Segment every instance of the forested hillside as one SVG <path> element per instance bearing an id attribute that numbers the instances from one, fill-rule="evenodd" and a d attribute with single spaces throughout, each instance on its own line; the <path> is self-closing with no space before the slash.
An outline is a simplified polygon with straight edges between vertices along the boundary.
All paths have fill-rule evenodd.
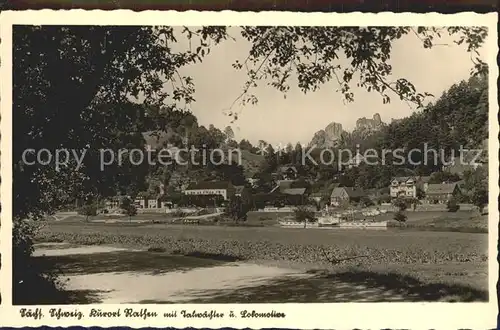
<path id="1" fill-rule="evenodd" d="M 281 160 L 277 162 L 271 157 L 266 157 L 268 165 L 263 167 L 269 172 L 276 169 L 277 164 L 289 161 L 297 167 L 303 176 L 314 182 L 312 188 L 317 191 L 326 188 L 335 182 L 347 186 L 358 186 L 366 188 L 381 188 L 388 187 L 391 177 L 398 175 L 428 175 L 442 169 L 443 163 L 448 161 L 453 151 L 458 158 L 460 148 L 467 149 L 478 149 L 483 148 L 488 137 L 488 91 L 487 76 L 475 76 L 466 81 L 462 81 L 452 86 L 441 95 L 436 97 L 436 101 L 427 105 L 424 109 L 417 111 L 410 116 L 393 122 L 367 135 L 364 131 L 343 132 L 336 148 L 330 148 L 334 155 L 339 155 L 339 149 L 349 149 L 354 156 L 358 150 L 362 154 L 368 149 L 373 149 L 380 155 L 384 149 L 392 150 L 404 148 L 406 157 L 410 149 L 420 149 L 422 153 L 415 152 L 410 157 L 415 164 L 420 161 L 423 165 L 413 165 L 408 162 L 399 165 L 395 164 L 389 153 L 386 158 L 384 164 L 376 165 L 370 165 L 362 164 L 358 167 L 343 170 L 340 176 L 337 160 L 328 165 L 322 164 L 320 156 L 322 149 L 311 150 L 310 155 L 318 164 L 308 160 L 303 164 L 300 155 L 302 149 L 298 147 L 290 151 L 286 150 L 276 157 Z M 430 152 L 426 161 L 423 156 L 425 150 L 434 149 L 438 152 L 437 163 Z M 483 153 L 483 161 L 487 156 L 487 147 Z M 441 149 L 444 156 L 442 160 Z"/>
<path id="2" fill-rule="evenodd" d="M 366 188 L 383 188 L 388 186 L 391 177 L 398 175 L 428 175 L 442 169 L 443 161 L 447 161 L 453 150 L 458 157 L 459 148 L 470 149 L 481 148 L 488 135 L 488 88 L 486 76 L 475 76 L 466 81 L 462 81 L 452 86 L 432 103 L 408 117 L 383 126 L 379 131 L 374 131 L 369 134 L 364 131 L 343 132 L 336 148 L 331 148 L 336 156 L 340 149 L 350 149 L 354 155 L 357 145 L 362 154 L 369 148 L 381 153 L 383 149 L 392 150 L 403 148 L 407 152 L 412 149 L 434 149 L 438 151 L 438 160 L 436 163 L 430 153 L 426 163 L 418 166 L 407 163 L 399 165 L 394 165 L 390 153 L 386 159 L 386 163 L 377 165 L 362 164 L 358 167 L 344 170 L 340 176 L 336 161 L 331 164 L 321 164 L 320 157 L 321 149 L 316 149 L 310 152 L 311 157 L 319 164 L 315 164 L 306 158 L 303 164 L 301 155 L 309 150 L 299 144 L 294 147 L 290 144 L 282 150 L 277 150 L 268 144 L 266 157 L 258 155 L 258 149 L 245 139 L 240 142 L 234 141 L 230 126 L 223 132 L 212 125 L 207 128 L 198 125 L 196 118 L 191 113 L 151 111 L 144 127 L 148 129 L 160 129 L 164 126 L 168 136 L 168 142 L 178 146 L 183 145 L 182 137 L 188 137 L 189 143 L 200 148 L 240 148 L 242 152 L 242 166 L 230 165 L 201 167 L 193 166 L 189 170 L 185 169 L 182 175 L 192 180 L 222 179 L 231 181 L 235 184 L 244 184 L 244 178 L 255 175 L 264 189 L 272 186 L 270 174 L 281 165 L 294 164 L 302 175 L 312 183 L 313 190 L 319 190 L 335 182 L 347 186 L 358 186 Z M 424 162 L 423 154 L 412 153 L 412 162 Z M 172 177 L 172 168 L 169 173 L 164 175 L 168 178 Z M 161 173 L 165 173 L 165 169 L 156 169 Z M 445 158 L 441 159 L 441 149 Z M 168 185 L 168 180 L 162 180 Z"/>
<path id="3" fill-rule="evenodd" d="M 428 143 L 429 147 L 450 150 L 459 150 L 460 146 L 470 148 L 479 147 L 488 136 L 488 90 L 487 77 L 476 76 L 452 86 L 434 103 L 429 104 L 423 111 L 416 112 L 411 116 L 395 123 L 389 125 L 379 140 L 379 146 L 383 148 L 396 148 L 401 147 L 410 148 L 422 148 L 424 143 Z"/>

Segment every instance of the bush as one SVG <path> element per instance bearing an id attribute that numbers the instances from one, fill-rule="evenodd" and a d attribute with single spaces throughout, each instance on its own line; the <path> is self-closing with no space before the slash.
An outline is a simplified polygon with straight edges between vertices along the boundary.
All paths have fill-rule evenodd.
<path id="1" fill-rule="evenodd" d="M 450 199 L 447 203 L 447 208 L 448 212 L 457 212 L 460 208 L 460 206 L 455 199 Z"/>
<path id="2" fill-rule="evenodd" d="M 408 204 L 407 201 L 403 198 L 402 197 L 398 197 L 392 201 L 393 206 L 397 208 L 401 213 L 407 209 L 408 208 Z"/>
<path id="3" fill-rule="evenodd" d="M 250 206 L 243 201 L 240 197 L 233 197 L 230 202 L 226 209 L 225 214 L 229 217 L 231 217 L 234 221 L 238 221 L 241 220 L 246 221 L 247 219 L 247 214 L 250 209 Z"/>
<path id="4" fill-rule="evenodd" d="M 482 189 L 475 189 L 473 193 L 471 198 L 472 202 L 478 209 L 481 214 L 482 214 L 484 209 L 488 204 L 488 192 L 486 189 L 480 188 Z"/>
<path id="5" fill-rule="evenodd" d="M 373 201 L 369 198 L 367 197 L 363 197 L 360 202 L 361 203 L 363 207 L 369 207 L 374 205 Z"/>
<path id="6" fill-rule="evenodd" d="M 380 205 L 383 203 L 390 203 L 391 201 L 391 196 L 388 194 L 384 194 L 380 196 L 377 199 L 377 204 Z"/>
<path id="7" fill-rule="evenodd" d="M 137 208 L 133 202 L 130 198 L 126 197 L 127 198 L 123 198 L 120 204 L 120 208 L 124 210 L 126 215 L 128 215 L 130 219 L 133 216 L 137 215 Z"/>
<path id="8" fill-rule="evenodd" d="M 83 205 L 78 211 L 78 214 L 85 216 L 87 221 L 90 216 L 96 216 L 97 214 L 97 206 L 94 204 L 85 204 L 87 205 Z"/>
<path id="9" fill-rule="evenodd" d="M 33 249 L 33 238 L 37 233 L 39 228 L 39 224 L 20 220 L 14 220 L 13 225 L 13 239 L 12 246 L 13 250 L 12 261 L 13 282 L 12 286 L 13 304 L 18 305 L 41 304 L 59 304 L 65 301 L 62 283 L 57 279 L 58 269 L 50 265 L 39 262 L 39 259 L 32 257 Z"/>
<path id="10" fill-rule="evenodd" d="M 408 206 L 412 206 L 412 207 L 414 211 L 418 208 L 416 207 L 421 204 L 420 200 L 417 198 L 411 198 L 406 201 L 406 202 Z"/>
<path id="11" fill-rule="evenodd" d="M 304 227 L 306 227 L 306 223 L 309 222 L 314 222 L 318 219 L 315 218 L 315 213 L 307 208 L 308 207 L 300 206 L 294 210 L 294 216 L 296 221 L 300 222 L 304 222 Z"/>
<path id="12" fill-rule="evenodd" d="M 137 215 L 137 208 L 134 204 L 130 204 L 132 205 L 129 205 L 127 209 L 125 209 L 125 214 L 129 216 L 129 218 L 133 216 Z"/>
<path id="13" fill-rule="evenodd" d="M 162 253 L 167 251 L 166 248 L 159 246 L 152 246 L 154 247 L 150 247 L 146 250 L 149 252 L 160 252 Z"/>
<path id="14" fill-rule="evenodd" d="M 400 225 L 401 227 L 402 223 L 406 222 L 407 218 L 407 216 L 401 211 L 399 211 L 395 213 L 393 219 L 397 221 Z"/>

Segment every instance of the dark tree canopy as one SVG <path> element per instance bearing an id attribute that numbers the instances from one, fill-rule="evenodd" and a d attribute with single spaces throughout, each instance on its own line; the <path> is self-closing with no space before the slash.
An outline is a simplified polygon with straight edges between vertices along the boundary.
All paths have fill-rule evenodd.
<path id="1" fill-rule="evenodd" d="M 166 104 L 171 108 L 181 101 L 187 103 L 191 102 L 194 89 L 192 79 L 180 76 L 178 69 L 186 65 L 201 60 L 201 55 L 189 52 L 175 53 L 170 46 L 176 41 L 172 27 L 157 28 L 128 26 L 114 27 L 90 26 L 15 26 L 13 33 L 13 102 L 14 213 L 16 217 L 37 217 L 51 211 L 69 198 L 78 196 L 83 198 L 98 194 L 108 195 L 119 186 L 135 185 L 146 174 L 143 167 L 109 167 L 106 172 L 100 171 L 96 152 L 100 147 L 112 149 L 142 147 L 144 143 L 140 134 L 145 113 L 142 107 L 132 101 L 133 97 L 141 96 L 146 104 Z M 21 163 L 23 151 L 29 148 L 37 150 L 45 148 L 53 152 L 57 148 L 88 149 L 84 165 L 79 171 L 75 171 L 75 163 L 58 172 L 51 166 L 25 166 Z M 225 28 L 205 28 L 198 31 L 201 37 L 216 43 L 224 36 Z M 172 87 L 169 94 L 163 88 L 165 82 L 171 82 Z M 64 194 L 55 193 L 64 188 Z M 208 49 L 208 44 L 199 51 Z"/>
<path id="2" fill-rule="evenodd" d="M 487 65 L 479 57 L 478 51 L 487 36 L 487 28 L 479 27 L 451 27 L 447 28 L 427 27 L 296 27 L 242 27 L 241 35 L 251 42 L 252 46 L 247 58 L 234 64 L 235 68 L 247 70 L 249 78 L 240 97 L 243 102 L 257 103 L 257 96 L 251 94 L 250 90 L 260 80 L 266 80 L 268 84 L 285 93 L 290 89 L 290 81 L 295 75 L 298 79 L 298 87 L 304 92 L 314 91 L 332 79 L 338 83 L 338 90 L 347 102 L 355 100 L 351 86 L 355 85 L 380 94 L 384 103 L 390 102 L 391 96 L 396 96 L 403 100 L 421 106 L 426 97 L 431 95 L 423 91 L 417 91 L 414 85 L 402 76 L 390 82 L 392 70 L 390 63 L 392 44 L 397 40 L 411 34 L 420 39 L 424 48 L 431 48 L 440 42 L 441 36 L 450 35 L 457 45 L 466 44 L 473 63 L 472 74 L 487 73 Z M 340 58 L 346 58 L 349 64 L 346 68 L 341 64 Z"/>

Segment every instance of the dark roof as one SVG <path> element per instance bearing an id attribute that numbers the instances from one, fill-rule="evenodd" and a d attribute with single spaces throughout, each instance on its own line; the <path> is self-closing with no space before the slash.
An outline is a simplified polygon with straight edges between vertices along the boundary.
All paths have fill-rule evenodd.
<path id="1" fill-rule="evenodd" d="M 424 183 L 428 183 L 431 177 L 432 176 L 421 176 L 419 179 L 420 181 Z"/>
<path id="2" fill-rule="evenodd" d="M 185 189 L 187 190 L 191 190 L 210 189 L 227 189 L 231 187 L 232 186 L 230 182 L 226 181 L 201 181 L 201 182 L 189 184 L 189 186 Z"/>
<path id="3" fill-rule="evenodd" d="M 331 194 L 331 191 L 335 188 L 339 187 L 340 185 L 340 183 L 334 182 L 336 183 L 332 183 L 328 186 L 327 191 L 328 189 Z"/>
<path id="4" fill-rule="evenodd" d="M 344 187 L 344 188 L 349 196 L 350 197 L 362 197 L 366 195 L 362 188 L 346 187 Z"/>
<path id="5" fill-rule="evenodd" d="M 295 166 L 281 166 L 279 169 L 279 170 L 281 173 L 286 172 L 290 170 L 291 170 L 296 173 L 297 173 L 297 170 Z"/>
<path id="6" fill-rule="evenodd" d="M 328 185 L 328 187 L 320 189 L 320 190 L 315 192 L 310 195 L 312 197 L 327 197 L 331 196 L 333 189 L 337 188 L 340 184 L 341 183 L 332 183 Z"/>
<path id="7" fill-rule="evenodd" d="M 362 197 L 366 195 L 362 188 L 346 187 L 336 187 L 338 188 L 334 188 L 332 192 L 331 197 L 340 197 L 342 191 L 345 191 L 349 197 L 354 198 L 358 197 Z"/>
<path id="8" fill-rule="evenodd" d="M 284 194 L 289 195 L 303 195 L 305 193 L 306 189 L 307 188 L 290 188 L 289 189 L 285 189 L 281 192 Z"/>
<path id="9" fill-rule="evenodd" d="M 452 183 L 450 184 L 429 184 L 426 193 L 426 195 L 437 194 L 451 194 L 456 189 L 457 185 L 456 183 Z"/>
<path id="10" fill-rule="evenodd" d="M 391 182 L 396 181 L 400 183 L 405 182 L 411 179 L 415 182 L 428 183 L 431 177 L 431 176 L 398 176 L 392 178 Z"/>
<path id="11" fill-rule="evenodd" d="M 391 181 L 391 182 L 394 181 L 400 182 L 399 183 L 408 181 L 410 179 L 414 179 L 415 181 L 414 177 L 410 176 L 397 176 L 399 177 L 394 177 Z"/>
<path id="12" fill-rule="evenodd" d="M 277 186 L 272 189 L 271 192 L 273 192 L 277 191 L 282 192 L 286 189 L 290 189 L 293 182 L 295 182 L 295 180 L 280 180 L 277 185 Z"/>
<path id="13" fill-rule="evenodd" d="M 331 194 L 332 193 L 328 190 L 320 190 L 322 191 L 318 191 L 310 194 L 310 197 L 329 197 Z"/>
<path id="14" fill-rule="evenodd" d="M 240 186 L 234 186 L 235 190 L 235 192 L 236 194 L 240 193 L 240 195 L 245 188 L 246 187 L 242 185 Z"/>

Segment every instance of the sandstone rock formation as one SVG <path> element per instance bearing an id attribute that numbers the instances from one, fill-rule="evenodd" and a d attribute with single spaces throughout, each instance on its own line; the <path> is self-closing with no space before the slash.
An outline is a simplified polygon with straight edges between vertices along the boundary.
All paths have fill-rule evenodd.
<path id="1" fill-rule="evenodd" d="M 377 130 L 381 128 L 383 124 L 382 120 L 381 119 L 380 114 L 376 113 L 375 112 L 372 119 L 367 118 L 365 117 L 359 118 L 356 122 L 356 129 L 359 130 L 367 130 L 365 129 L 372 130 Z"/>
<path id="2" fill-rule="evenodd" d="M 340 138 L 343 131 L 342 124 L 333 122 L 326 126 L 326 128 L 315 133 L 309 145 L 311 146 L 315 146 L 318 148 L 326 148 L 333 147 Z"/>

